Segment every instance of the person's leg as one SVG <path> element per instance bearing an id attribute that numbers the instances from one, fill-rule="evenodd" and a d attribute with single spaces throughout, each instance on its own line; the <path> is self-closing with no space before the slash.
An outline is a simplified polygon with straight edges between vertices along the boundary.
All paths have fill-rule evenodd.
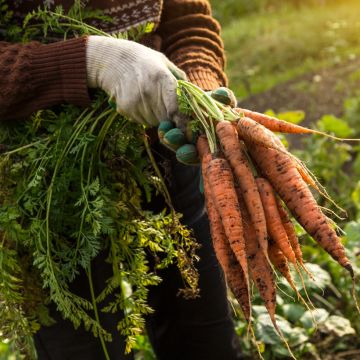
<path id="1" fill-rule="evenodd" d="M 182 287 L 183 283 L 178 271 L 174 266 L 159 273 L 163 280 L 160 285 L 150 289 L 149 301 L 155 312 L 149 316 L 147 323 L 147 331 L 158 360 L 198 360 L 202 359 L 213 360 L 233 360 L 241 358 L 241 354 L 239 342 L 235 332 L 227 297 L 224 277 L 214 253 L 211 240 L 208 221 L 204 208 L 204 199 L 199 190 L 199 168 L 185 166 L 173 161 L 172 165 L 171 192 L 175 208 L 184 215 L 183 222 L 193 229 L 195 237 L 202 247 L 198 250 L 200 260 L 197 266 L 200 277 L 199 281 L 200 297 L 192 300 L 187 300 L 177 295 L 178 289 Z"/>
<path id="2" fill-rule="evenodd" d="M 62 319 L 61 314 L 57 311 L 54 302 L 49 305 L 50 314 L 57 322 L 51 326 L 44 326 L 34 335 L 34 340 L 39 360 L 100 360 L 105 359 L 104 353 L 99 338 L 95 338 L 90 331 L 86 331 L 82 326 L 76 329 L 70 321 Z M 108 332 L 112 334 L 113 342 L 105 342 L 109 356 L 111 360 L 129 360 L 133 359 L 133 355 L 124 356 L 125 346 L 125 341 L 117 329 L 117 324 L 121 319 L 121 314 L 104 313 L 99 310 L 100 323 Z M 99 294 L 105 285 L 105 280 L 111 276 L 112 269 L 110 264 L 105 262 L 106 255 L 105 252 L 95 258 L 92 265 L 92 277 L 95 294 Z M 90 299 L 89 283 L 85 272 L 83 270 L 71 285 L 71 289 L 77 294 L 87 299 Z"/>

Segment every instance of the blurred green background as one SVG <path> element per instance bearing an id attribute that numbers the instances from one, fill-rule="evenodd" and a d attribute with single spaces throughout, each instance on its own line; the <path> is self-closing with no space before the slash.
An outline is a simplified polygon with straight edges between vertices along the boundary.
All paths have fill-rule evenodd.
<path id="1" fill-rule="evenodd" d="M 256 111 L 267 112 L 292 122 L 301 123 L 343 137 L 360 137 L 360 0 L 212 0 L 213 14 L 220 21 L 227 58 L 227 73 L 230 86 L 239 99 L 240 105 Z M 306 280 L 309 296 L 317 310 L 313 314 L 295 298 L 288 286 L 284 282 L 279 282 L 278 301 L 278 322 L 297 358 L 311 360 L 360 360 L 360 321 L 351 292 L 351 281 L 346 273 L 297 226 L 305 259 L 309 262 L 308 268 L 316 275 L 316 281 Z M 360 146 L 356 143 L 336 142 L 316 136 L 289 136 L 283 139 L 314 173 L 339 205 L 347 210 L 347 217 L 336 221 L 345 232 L 342 238 L 358 276 L 360 272 Z M 255 296 L 254 325 L 258 345 L 265 359 L 288 359 L 289 354 L 274 331 L 259 298 Z M 246 336 L 246 326 L 237 305 L 230 297 L 233 307 L 237 331 L 243 346 L 244 359 L 258 359 L 254 341 Z M 153 360 L 154 356 L 146 336 L 138 337 L 136 360 Z M 5 344 L 0 344 L 0 360 L 18 359 Z M 333 205 L 319 198 L 320 205 L 334 210 Z M 360 285 L 356 283 L 356 291 L 360 296 Z M 301 282 L 297 278 L 297 284 L 301 289 Z M 312 316 L 318 321 L 315 327 Z"/>

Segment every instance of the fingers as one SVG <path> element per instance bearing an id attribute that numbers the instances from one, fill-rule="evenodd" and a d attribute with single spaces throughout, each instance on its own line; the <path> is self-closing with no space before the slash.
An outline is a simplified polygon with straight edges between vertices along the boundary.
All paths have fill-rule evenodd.
<path id="1" fill-rule="evenodd" d="M 168 75 L 164 76 L 161 86 L 160 91 L 161 89 L 161 95 L 158 99 L 162 104 L 164 113 L 162 115 L 164 116 L 159 119 L 160 121 L 166 118 L 172 120 L 173 116 L 178 112 L 177 89 L 177 81 L 173 75 L 169 73 Z"/>
<path id="2" fill-rule="evenodd" d="M 159 124 L 160 119 L 165 119 L 167 115 L 166 109 L 162 101 L 161 94 L 161 90 L 156 89 L 147 89 L 136 81 L 133 81 L 131 90 L 125 89 L 121 86 L 116 87 L 116 91 L 112 98 L 115 99 L 117 112 L 126 117 L 131 121 L 146 125 L 151 127 L 156 126 Z M 129 95 L 124 96 L 125 92 Z"/>
<path id="3" fill-rule="evenodd" d="M 150 72 L 140 77 L 136 76 L 136 74 L 132 74 L 132 82 L 131 86 L 124 87 L 123 84 L 128 84 L 128 82 L 120 82 L 115 89 L 115 94 L 110 96 L 116 100 L 117 111 L 121 114 L 136 122 L 145 124 L 149 126 L 157 126 L 159 122 L 165 119 L 172 119 L 178 111 L 177 92 L 177 81 L 166 67 L 157 71 Z"/>

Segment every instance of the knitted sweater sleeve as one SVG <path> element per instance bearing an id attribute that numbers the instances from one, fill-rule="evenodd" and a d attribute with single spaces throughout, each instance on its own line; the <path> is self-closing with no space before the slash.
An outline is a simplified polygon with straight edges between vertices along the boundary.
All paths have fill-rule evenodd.
<path id="1" fill-rule="evenodd" d="M 0 42 L 0 121 L 5 120 L 17 119 L 29 116 L 34 111 L 62 103 L 70 103 L 80 106 L 85 106 L 90 103 L 86 81 L 86 65 L 85 46 L 86 38 L 79 38 L 45 45 L 35 42 L 24 44 Z"/>
<path id="2" fill-rule="evenodd" d="M 172 61 L 179 67 L 187 73 L 189 80 L 206 90 L 210 90 L 220 86 L 227 86 L 227 79 L 224 73 L 224 50 L 223 43 L 220 36 L 220 24 L 212 17 L 210 3 L 206 0 L 165 0 L 160 25 L 157 31 L 162 39 L 162 50 L 168 57 Z"/>

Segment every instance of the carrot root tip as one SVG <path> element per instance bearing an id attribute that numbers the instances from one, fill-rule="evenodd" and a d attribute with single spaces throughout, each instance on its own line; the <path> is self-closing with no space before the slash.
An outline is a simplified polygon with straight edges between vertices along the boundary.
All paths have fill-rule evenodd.
<path id="1" fill-rule="evenodd" d="M 344 266 L 345 269 L 349 271 L 350 274 L 352 279 L 354 279 L 355 276 L 353 268 L 351 264 L 348 264 Z"/>

